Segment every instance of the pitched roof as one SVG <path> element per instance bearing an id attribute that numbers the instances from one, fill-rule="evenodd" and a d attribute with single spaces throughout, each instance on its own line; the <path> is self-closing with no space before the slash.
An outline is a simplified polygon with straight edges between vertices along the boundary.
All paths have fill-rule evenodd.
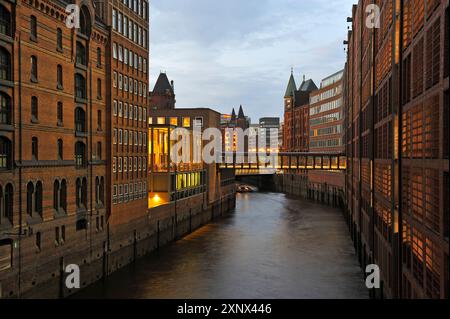
<path id="1" fill-rule="evenodd" d="M 236 113 L 234 108 L 233 107 L 231 118 L 231 120 L 235 120 L 236 118 Z"/>
<path id="2" fill-rule="evenodd" d="M 153 93 L 160 94 L 167 94 L 168 92 L 174 94 L 173 89 L 166 74 L 164 73 L 160 73 L 153 90 Z"/>
<path id="3" fill-rule="evenodd" d="M 297 88 L 294 77 L 292 71 L 291 74 L 286 91 L 285 96 L 286 97 L 293 97 L 294 93 L 297 89 Z"/>
<path id="4" fill-rule="evenodd" d="M 310 92 L 314 91 L 318 89 L 316 85 L 312 79 L 308 79 L 310 80 L 303 81 L 300 87 L 299 86 L 299 91 L 305 91 Z"/>

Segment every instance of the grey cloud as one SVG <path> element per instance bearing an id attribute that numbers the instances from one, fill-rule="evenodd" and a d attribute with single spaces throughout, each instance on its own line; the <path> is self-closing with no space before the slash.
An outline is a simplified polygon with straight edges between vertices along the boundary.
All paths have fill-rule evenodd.
<path id="1" fill-rule="evenodd" d="M 230 112 L 231 108 L 243 104 L 246 112 L 255 122 L 259 117 L 274 115 L 281 116 L 283 111 L 283 95 L 291 66 L 295 67 L 297 80 L 301 81 L 301 74 L 305 73 L 318 84 L 323 77 L 334 72 L 343 67 L 345 58 L 342 42 L 346 35 L 346 17 L 351 13 L 352 0 L 230 0 L 226 1 L 210 0 L 152 0 L 151 5 L 151 85 L 153 85 L 160 70 L 167 71 L 169 77 L 175 81 L 178 107 L 210 107 L 222 112 Z"/>

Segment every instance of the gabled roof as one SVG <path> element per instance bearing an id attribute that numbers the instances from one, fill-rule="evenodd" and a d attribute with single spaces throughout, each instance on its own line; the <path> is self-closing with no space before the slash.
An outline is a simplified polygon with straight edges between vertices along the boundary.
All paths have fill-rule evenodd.
<path id="1" fill-rule="evenodd" d="M 299 86 L 299 91 L 310 92 L 317 90 L 318 90 L 318 88 L 312 79 L 308 79 L 310 80 L 303 81 L 300 87 Z"/>
<path id="2" fill-rule="evenodd" d="M 293 74 L 293 72 L 291 72 L 291 74 L 286 91 L 285 96 L 286 97 L 293 97 L 295 92 L 297 89 L 297 88 Z"/>
<path id="3" fill-rule="evenodd" d="M 166 74 L 161 72 L 156 82 L 155 86 L 153 90 L 153 94 L 165 94 L 169 93 L 174 94 L 173 89 Z"/>

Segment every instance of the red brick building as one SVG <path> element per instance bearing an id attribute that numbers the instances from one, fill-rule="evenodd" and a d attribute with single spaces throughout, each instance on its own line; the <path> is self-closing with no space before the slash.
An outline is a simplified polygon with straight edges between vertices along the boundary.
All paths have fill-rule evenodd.
<path id="1" fill-rule="evenodd" d="M 150 92 L 150 97 L 149 101 L 151 110 L 174 110 L 176 102 L 174 88 L 174 83 L 172 80 L 170 83 L 166 73 L 160 73 L 160 74 L 155 84 L 153 91 Z"/>
<path id="2" fill-rule="evenodd" d="M 353 7 L 351 30 L 348 35 L 348 56 L 344 79 L 344 102 L 346 106 L 345 135 L 346 152 L 348 157 L 346 181 L 346 196 L 348 219 L 360 261 L 363 266 L 374 263 L 380 266 L 382 279 L 382 289 L 374 293 L 378 296 L 405 298 L 448 298 L 449 279 L 448 204 L 449 179 L 448 142 L 449 37 L 449 1 L 375 1 L 381 10 L 380 28 L 366 28 L 366 6 L 374 2 L 366 0 Z"/>
<path id="3" fill-rule="evenodd" d="M 108 72 L 107 65 L 109 33 L 107 25 L 97 17 L 92 1 L 75 1 L 80 7 L 80 29 L 70 29 L 66 27 L 65 1 L 1 1 L 0 4 L 0 235 L 0 295 L 7 296 L 18 295 L 51 278 L 61 270 L 62 265 L 72 262 L 83 264 L 98 254 L 102 255 L 106 244 L 107 197 L 105 191 L 108 174 L 107 156 L 109 147 L 108 135 Z M 84 254 L 88 247 L 92 254 Z"/>
<path id="4" fill-rule="evenodd" d="M 118 236 L 119 241 L 128 241 L 129 231 L 133 232 L 134 228 L 129 229 L 125 226 L 121 229 L 114 230 L 119 226 L 127 224 L 146 216 L 148 204 L 147 188 L 148 148 L 148 87 L 149 25 L 149 4 L 146 0 L 133 1 L 113 0 L 115 1 L 99 2 L 98 6 L 103 7 L 102 11 L 106 12 L 106 20 L 111 32 L 110 42 L 111 46 L 108 69 L 110 73 L 111 93 L 110 99 L 111 106 L 109 115 L 111 136 L 110 143 L 111 147 L 109 171 L 110 179 L 108 180 L 111 210 L 110 224 L 113 229 L 113 236 Z"/>
<path id="5" fill-rule="evenodd" d="M 148 41 L 149 9 L 147 0 L 125 1 L 65 1 L 27 0 L 14 2 L 2 0 L 0 4 L 0 185 L 0 295 L 13 296 L 19 295 L 59 274 L 64 263 L 93 264 L 109 250 L 115 250 L 129 242 L 129 236 L 137 236 L 133 224 L 139 217 L 148 217 L 147 179 L 148 93 Z M 67 28 L 66 6 L 74 2 L 80 9 L 80 28 Z M 99 273 L 86 278 L 84 285 L 104 275 L 100 267 Z M 115 268 L 126 263 L 119 260 Z"/>
<path id="6" fill-rule="evenodd" d="M 296 85 L 293 73 L 292 72 L 290 77 L 284 98 L 284 122 L 283 145 L 282 149 L 286 152 L 303 152 L 308 151 L 309 147 L 309 100 L 311 92 L 317 90 L 317 87 L 312 80 L 304 80 L 298 89 Z"/>

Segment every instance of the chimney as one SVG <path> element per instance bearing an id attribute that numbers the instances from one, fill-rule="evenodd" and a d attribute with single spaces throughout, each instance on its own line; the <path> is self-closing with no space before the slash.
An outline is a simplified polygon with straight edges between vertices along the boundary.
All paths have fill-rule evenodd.
<path id="1" fill-rule="evenodd" d="M 174 93 L 174 81 L 172 80 L 171 82 L 171 86 Z"/>

